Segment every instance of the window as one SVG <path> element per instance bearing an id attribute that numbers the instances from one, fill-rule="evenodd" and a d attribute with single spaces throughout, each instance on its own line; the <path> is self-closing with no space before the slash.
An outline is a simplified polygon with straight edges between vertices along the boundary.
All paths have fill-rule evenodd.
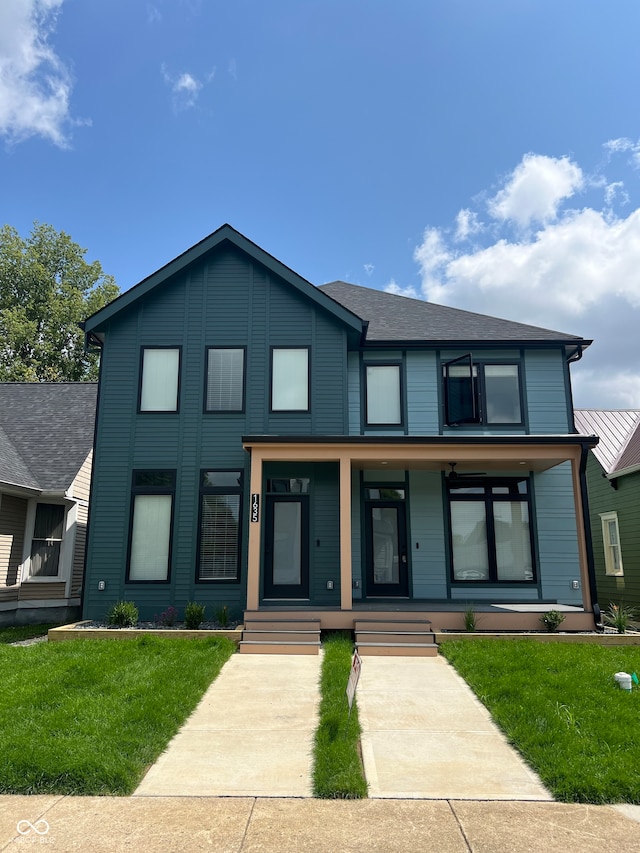
<path id="1" fill-rule="evenodd" d="M 175 471 L 165 470 L 151 470 L 147 471 L 134 471 L 132 489 L 131 531 L 130 535 L 128 569 L 128 581 L 167 582 L 169 578 L 175 486 Z"/>
<path id="2" fill-rule="evenodd" d="M 473 363 L 471 353 L 443 364 L 444 384 L 445 420 L 447 425 L 457 425 L 471 423 L 501 425 L 522 423 L 522 415 L 519 368 L 518 364 L 495 364 Z"/>
<path id="3" fill-rule="evenodd" d="M 605 560 L 605 571 L 606 575 L 620 576 L 624 575 L 623 568 L 617 512 L 600 513 L 603 533 L 603 540 Z"/>
<path id="4" fill-rule="evenodd" d="M 205 411 L 210 412 L 217 412 L 240 413 L 244 408 L 244 366 L 245 352 L 244 348 L 208 348 L 207 353 L 207 369 Z"/>
<path id="5" fill-rule="evenodd" d="M 461 478 L 448 486 L 451 537 L 452 573 L 454 582 L 480 582 L 493 583 L 534 582 L 527 479 L 485 480 Z"/>
<path id="6" fill-rule="evenodd" d="M 367 425 L 402 425 L 400 364 L 378 365 L 366 365 L 366 419 Z"/>
<path id="7" fill-rule="evenodd" d="M 272 348 L 271 407 L 272 412 L 285 411 L 309 411 L 309 348 Z"/>
<path id="8" fill-rule="evenodd" d="M 240 544 L 242 491 L 242 471 L 217 471 L 202 471 L 201 476 L 200 536 L 197 581 L 239 581 Z"/>
<path id="9" fill-rule="evenodd" d="M 59 564 L 61 545 L 64 531 L 65 509 L 64 505 L 38 503 L 36 507 L 35 521 L 31 549 L 31 577 L 57 577 L 59 573 Z"/>
<path id="10" fill-rule="evenodd" d="M 143 348 L 142 357 L 139 412 L 177 412 L 179 396 L 180 348 Z"/>

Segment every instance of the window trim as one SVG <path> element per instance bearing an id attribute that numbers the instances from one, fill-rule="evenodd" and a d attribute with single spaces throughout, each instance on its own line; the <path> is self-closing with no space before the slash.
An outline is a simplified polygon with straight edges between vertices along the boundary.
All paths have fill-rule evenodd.
<path id="1" fill-rule="evenodd" d="M 404 429 L 405 423 L 404 409 L 405 389 L 403 363 L 401 360 L 389 360 L 385 361 L 363 361 L 364 413 L 364 424 L 366 428 L 373 429 Z M 399 397 L 398 401 L 399 417 L 398 422 L 380 421 L 373 422 L 369 421 L 368 401 L 369 397 L 368 386 L 368 368 L 396 367 L 398 371 L 398 391 Z"/>
<path id="2" fill-rule="evenodd" d="M 205 347 L 205 365 L 204 380 L 203 403 L 203 413 L 209 415 L 236 415 L 245 413 L 246 405 L 247 351 L 247 345 L 235 346 L 214 345 Z M 242 351 L 243 355 L 242 378 L 241 408 L 237 409 L 216 409 L 208 408 L 208 392 L 209 376 L 210 354 L 211 350 L 227 350 Z"/>
<path id="3" fill-rule="evenodd" d="M 306 346 L 284 345 L 271 345 L 270 350 L 270 371 L 269 394 L 269 412 L 276 415 L 287 414 L 309 414 L 311 410 L 311 347 L 307 345 Z M 274 378 L 274 351 L 307 351 L 307 408 L 285 409 L 274 409 L 273 404 Z"/>
<path id="4" fill-rule="evenodd" d="M 441 362 L 442 366 L 443 397 L 444 403 L 444 425 L 448 427 L 466 426 L 470 425 L 490 428 L 525 427 L 525 414 L 522 359 L 500 359 L 492 358 L 484 360 L 480 358 L 474 359 L 473 354 L 470 352 L 462 356 Z M 485 368 L 493 366 L 515 367 L 517 372 L 518 396 L 520 415 L 520 421 L 487 421 L 487 401 Z M 466 359 L 470 365 L 472 373 L 473 401 L 473 414 L 471 418 L 450 422 L 449 415 L 448 370 L 450 366 L 458 363 Z"/>
<path id="5" fill-rule="evenodd" d="M 241 467 L 225 468 L 218 468 L 210 466 L 200 469 L 199 476 L 198 509 L 198 522 L 196 552 L 195 583 L 200 584 L 240 584 L 241 575 L 244 517 L 244 495 L 245 473 Z M 230 495 L 239 495 L 237 546 L 237 561 L 235 578 L 201 578 L 200 573 L 202 529 L 203 497 L 207 494 Z M 234 488 L 223 486 L 205 486 L 203 482 L 205 473 L 209 472 L 222 473 L 230 473 L 240 471 L 240 481 L 238 486 Z"/>
<path id="6" fill-rule="evenodd" d="M 446 489 L 449 560 L 449 576 L 451 585 L 490 587 L 514 585 L 521 586 L 534 586 L 538 583 L 532 504 L 531 477 L 482 477 L 466 478 L 462 475 L 453 482 L 446 480 Z M 517 500 L 527 504 L 528 514 L 529 540 L 532 574 L 531 579 L 499 579 L 498 574 L 497 553 L 493 504 L 507 501 L 512 502 Z M 485 514 L 487 541 L 487 554 L 489 578 L 464 580 L 455 576 L 453 540 L 453 527 L 451 511 L 451 502 L 483 502 L 485 509 Z M 472 493 L 452 497 L 452 488 L 478 488 L 483 487 L 483 493 Z M 509 494 L 492 494 L 492 488 L 506 486 L 510 488 Z M 517 491 L 519 482 L 525 482 L 526 491 L 523 495 Z"/>
<path id="7" fill-rule="evenodd" d="M 603 546 L 605 562 L 605 575 L 612 577 L 624 577 L 624 570 L 618 516 L 617 511 L 610 511 L 598 514 L 601 520 L 603 540 Z M 614 562 L 612 550 L 615 546 L 612 545 L 608 534 L 608 524 L 613 521 L 614 522 L 618 540 L 617 546 L 618 550 L 620 570 L 614 570 Z"/>
<path id="8" fill-rule="evenodd" d="M 182 345 L 140 345 L 139 371 L 137 413 L 145 415 L 150 414 L 179 414 L 180 410 L 181 387 L 182 365 Z M 170 350 L 177 351 L 178 355 L 177 388 L 176 386 L 176 409 L 142 409 L 142 396 L 144 372 L 144 355 L 147 350 Z"/>
<path id="9" fill-rule="evenodd" d="M 171 582 L 175 516 L 177 473 L 176 469 L 158 468 L 137 468 L 132 470 L 127 555 L 125 583 L 130 584 L 167 584 Z M 152 496 L 170 495 L 171 499 L 170 521 L 167 563 L 167 574 L 165 579 L 144 579 L 130 578 L 133 537 L 133 528 L 136 497 L 145 495 Z M 166 487 L 149 485 L 136 485 L 135 479 L 138 474 L 151 472 L 162 473 L 170 473 L 172 477 L 172 484 Z"/>

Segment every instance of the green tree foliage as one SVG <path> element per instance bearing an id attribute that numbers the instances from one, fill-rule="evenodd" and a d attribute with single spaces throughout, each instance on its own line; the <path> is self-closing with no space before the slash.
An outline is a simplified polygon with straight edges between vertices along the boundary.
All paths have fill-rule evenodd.
<path id="1" fill-rule="evenodd" d="M 119 288 L 112 277 L 104 273 L 98 260 L 88 264 L 84 257 L 86 252 L 65 233 L 56 231 L 52 226 L 35 222 L 29 238 L 23 239 L 13 227 L 5 226 L 0 229 L 0 381 L 88 381 L 97 379 L 99 354 L 95 352 L 85 353 L 84 336 L 79 323 L 119 295 Z"/>

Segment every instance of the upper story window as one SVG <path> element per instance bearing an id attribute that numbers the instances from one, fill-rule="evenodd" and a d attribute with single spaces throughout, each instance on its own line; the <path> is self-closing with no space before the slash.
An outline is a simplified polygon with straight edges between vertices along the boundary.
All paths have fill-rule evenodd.
<path id="1" fill-rule="evenodd" d="M 244 410 L 245 352 L 244 348 L 225 348 L 213 347 L 207 349 L 207 364 L 205 406 L 205 412 L 240 413 Z"/>
<path id="2" fill-rule="evenodd" d="M 366 425 L 385 426 L 402 425 L 401 380 L 401 364 L 368 364 L 365 369 L 366 385 Z"/>
<path id="3" fill-rule="evenodd" d="M 38 503 L 36 507 L 35 521 L 31 549 L 31 577 L 57 577 L 59 573 L 60 552 L 64 533 L 65 508 L 63 505 L 55 504 Z"/>
<path id="4" fill-rule="evenodd" d="M 309 386 L 310 382 L 309 359 L 309 347 L 291 348 L 273 347 L 271 353 L 272 357 L 271 372 L 271 412 L 309 412 Z"/>
<path id="5" fill-rule="evenodd" d="M 174 470 L 138 470 L 133 472 L 131 517 L 127 581 L 146 581 L 165 582 L 169 579 L 172 533 L 173 514 L 176 474 Z"/>
<path id="6" fill-rule="evenodd" d="M 178 412 L 179 405 L 180 347 L 145 347 L 142 349 L 139 412 Z"/>
<path id="7" fill-rule="evenodd" d="M 445 423 L 450 426 L 465 424 L 505 425 L 523 424 L 522 412 L 520 370 L 518 364 L 498 363 L 473 363 L 471 354 L 444 363 L 444 385 Z"/>
<path id="8" fill-rule="evenodd" d="M 617 512 L 614 511 L 600 514 L 602 526 L 605 561 L 605 571 L 606 575 L 622 576 L 624 574 L 623 567 Z"/>

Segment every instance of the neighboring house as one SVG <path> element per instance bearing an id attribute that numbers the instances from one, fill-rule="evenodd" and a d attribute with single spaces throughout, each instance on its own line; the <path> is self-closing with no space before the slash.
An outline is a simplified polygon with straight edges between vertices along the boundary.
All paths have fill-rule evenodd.
<path id="1" fill-rule="evenodd" d="M 97 388 L 96 383 L 0 383 L 0 624 L 52 621 L 68 621 L 80 613 Z"/>
<path id="2" fill-rule="evenodd" d="M 85 618 L 101 618 L 117 599 L 134 599 L 143 619 L 194 599 L 207 605 L 210 614 L 223 605 L 246 618 L 264 611 L 315 617 L 323 628 L 353 628 L 357 614 L 425 617 L 437 628 L 459 627 L 469 602 L 482 613 L 481 627 L 540 628 L 539 613 L 554 606 L 567 609 L 566 628 L 593 628 L 591 579 L 583 520 L 584 468 L 589 450 L 598 440 L 574 433 L 568 365 L 591 343 L 583 338 L 449 308 L 339 282 L 315 287 L 226 224 L 86 320 L 87 342 L 102 349 L 84 611 Z"/>
<path id="3" fill-rule="evenodd" d="M 587 476 L 597 590 L 601 609 L 606 610 L 612 602 L 640 608 L 640 410 L 575 410 L 576 429 L 583 434 L 594 433 L 600 437 L 600 442 L 589 455 Z"/>

